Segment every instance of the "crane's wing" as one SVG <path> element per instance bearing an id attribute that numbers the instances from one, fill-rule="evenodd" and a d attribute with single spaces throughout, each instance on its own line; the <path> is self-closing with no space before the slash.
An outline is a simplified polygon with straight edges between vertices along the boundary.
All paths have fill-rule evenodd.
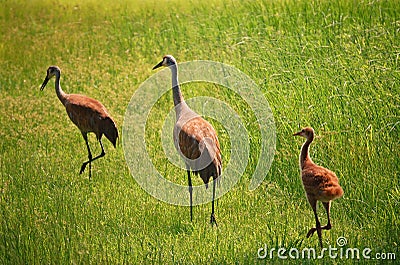
<path id="1" fill-rule="evenodd" d="M 323 167 L 315 166 L 316 167 L 304 168 L 302 172 L 302 180 L 306 193 L 313 195 L 319 200 L 324 201 L 329 201 L 337 198 L 343 196 L 343 191 L 339 184 L 339 181 L 335 173 Z"/>
<path id="2" fill-rule="evenodd" d="M 221 157 L 220 146 L 216 132 L 210 123 L 198 116 L 189 120 L 182 124 L 178 121 L 174 128 L 174 138 L 175 145 L 183 158 L 186 164 L 195 174 L 199 174 L 206 185 L 212 175 L 216 180 L 221 175 L 222 167 L 222 161 Z"/>
<path id="3" fill-rule="evenodd" d="M 96 100 L 82 95 L 76 94 L 70 94 L 65 104 L 65 107 L 68 115 L 71 120 L 81 131 L 85 133 L 90 132 L 94 132 L 99 140 L 103 133 L 113 144 L 115 146 L 118 135 L 117 128 L 114 121 L 103 104 Z"/>

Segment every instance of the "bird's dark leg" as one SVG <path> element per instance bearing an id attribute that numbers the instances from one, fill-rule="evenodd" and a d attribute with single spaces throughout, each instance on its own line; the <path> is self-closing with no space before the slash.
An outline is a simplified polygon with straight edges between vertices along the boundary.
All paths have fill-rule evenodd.
<path id="1" fill-rule="evenodd" d="M 318 218 L 317 211 L 317 200 L 313 199 L 312 199 L 308 197 L 308 199 L 313 210 L 316 222 L 316 227 L 311 228 L 307 234 L 307 238 L 311 237 L 314 233 L 316 230 L 318 235 L 319 241 L 321 248 L 323 247 L 322 241 L 322 237 L 321 226 Z"/>
<path id="2" fill-rule="evenodd" d="M 323 202 L 323 205 L 326 210 L 328 221 L 327 225 L 326 225 L 320 228 L 323 230 L 330 230 L 332 226 L 331 227 L 330 216 L 330 201 L 328 202 Z"/>
<path id="3" fill-rule="evenodd" d="M 88 153 L 88 161 L 84 162 L 81 167 L 80 173 L 81 175 L 84 171 L 86 167 L 87 163 L 89 163 L 89 180 L 91 177 L 91 165 L 90 163 L 92 159 L 92 156 L 90 148 L 88 141 L 87 133 L 82 132 L 82 135 L 85 141 L 87 147 Z"/>
<path id="4" fill-rule="evenodd" d="M 214 222 L 216 226 L 218 226 L 215 218 L 214 212 L 214 208 L 215 194 L 216 179 L 213 179 L 213 187 L 212 202 L 212 211 L 211 215 L 210 222 L 213 226 Z"/>
<path id="5" fill-rule="evenodd" d="M 99 142 L 102 150 L 101 154 L 100 154 L 94 158 L 90 160 L 92 161 L 90 162 L 92 162 L 104 156 L 105 156 L 105 152 L 101 141 L 101 137 L 99 140 Z"/>
<path id="6" fill-rule="evenodd" d="M 190 173 L 190 169 L 187 169 L 188 181 L 188 185 L 190 200 L 190 220 L 192 221 L 193 212 L 192 211 L 192 203 L 193 205 L 192 197 L 192 193 L 193 191 L 191 178 Z"/>
<path id="7" fill-rule="evenodd" d="M 90 168 L 89 175 L 89 179 L 91 176 L 91 163 L 99 158 L 103 157 L 105 154 L 105 153 L 101 140 L 101 138 L 99 138 L 99 142 L 102 150 L 101 154 L 92 159 L 92 157 L 89 146 L 87 138 L 87 134 L 83 134 L 86 142 L 89 154 L 88 159 L 89 157 L 89 160 L 83 163 L 81 169 L 80 174 L 84 172 L 85 169 L 87 164 L 89 163 L 89 170 Z"/>

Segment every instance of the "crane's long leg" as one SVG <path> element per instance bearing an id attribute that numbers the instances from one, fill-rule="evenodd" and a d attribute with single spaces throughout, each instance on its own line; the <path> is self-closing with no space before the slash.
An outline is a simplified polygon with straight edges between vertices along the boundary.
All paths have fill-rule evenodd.
<path id="1" fill-rule="evenodd" d="M 216 179 L 213 179 L 213 187 L 212 202 L 212 210 L 210 222 L 213 226 L 214 222 L 216 226 L 218 226 L 215 218 L 214 212 L 214 208 L 215 194 Z"/>
<path id="2" fill-rule="evenodd" d="M 100 154 L 94 158 L 92 158 L 92 157 L 89 146 L 87 136 L 87 134 L 84 134 L 82 133 L 86 142 L 89 154 L 88 159 L 88 161 L 85 161 L 82 165 L 80 173 L 81 174 L 83 173 L 85 169 L 87 164 L 89 163 L 89 179 L 91 176 L 91 163 L 99 158 L 103 157 L 105 154 L 105 152 L 101 141 L 101 137 L 99 140 L 100 145 L 102 150 L 101 154 Z"/>
<path id="3" fill-rule="evenodd" d="M 320 228 L 323 230 L 330 230 L 332 226 L 331 227 L 330 216 L 330 201 L 328 202 L 323 202 L 323 205 L 326 210 L 328 221 L 327 225 L 326 225 Z"/>
<path id="4" fill-rule="evenodd" d="M 86 144 L 88 152 L 88 161 L 83 163 L 81 167 L 80 173 L 81 175 L 84 171 L 88 162 L 90 163 L 91 159 L 92 161 L 92 156 L 90 148 L 88 141 L 87 133 L 81 132 Z M 89 166 L 89 180 L 91 176 L 91 163 Z"/>
<path id="5" fill-rule="evenodd" d="M 316 227 L 311 228 L 307 234 L 307 238 L 308 238 L 313 235 L 316 230 L 317 232 L 321 249 L 323 246 L 322 241 L 322 237 L 321 226 L 318 218 L 317 211 L 317 200 L 308 197 L 308 199 L 313 210 L 316 222 Z"/>
<path id="6" fill-rule="evenodd" d="M 193 191 L 191 178 L 190 173 L 190 169 L 187 169 L 188 181 L 188 185 L 190 200 L 190 220 L 192 221 L 193 214 L 192 207 L 193 202 L 192 199 L 192 193 Z"/>
<path id="7" fill-rule="evenodd" d="M 101 154 L 100 154 L 94 158 L 90 160 L 92 161 L 90 162 L 92 162 L 104 156 L 105 156 L 105 152 L 103 147 L 101 139 L 99 139 L 99 142 L 102 150 Z"/>

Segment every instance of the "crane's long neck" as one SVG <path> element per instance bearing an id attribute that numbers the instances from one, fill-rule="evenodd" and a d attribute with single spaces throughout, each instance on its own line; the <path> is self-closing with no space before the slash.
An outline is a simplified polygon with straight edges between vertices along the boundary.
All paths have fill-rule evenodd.
<path id="1" fill-rule="evenodd" d="M 186 104 L 182 95 L 179 84 L 178 77 L 178 72 L 177 65 L 172 65 L 170 67 L 172 75 L 172 83 L 173 97 L 176 114 L 177 120 L 182 110 L 182 107 Z"/>
<path id="2" fill-rule="evenodd" d="M 67 94 L 61 89 L 60 82 L 60 73 L 57 73 L 55 77 L 55 87 L 56 93 L 59 99 L 64 106 L 65 104 L 67 99 L 66 98 Z"/>
<path id="3" fill-rule="evenodd" d="M 302 169 L 308 164 L 313 163 L 309 155 L 309 147 L 314 138 L 313 136 L 308 138 L 307 138 L 306 142 L 303 144 L 301 149 L 299 161 L 300 167 Z"/>

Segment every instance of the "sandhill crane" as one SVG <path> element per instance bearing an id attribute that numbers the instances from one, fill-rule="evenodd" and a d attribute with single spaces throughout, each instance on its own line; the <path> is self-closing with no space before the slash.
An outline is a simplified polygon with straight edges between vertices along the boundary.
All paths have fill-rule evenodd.
<path id="1" fill-rule="evenodd" d="M 61 102 L 65 107 L 68 115 L 71 120 L 79 129 L 86 143 L 88 154 L 88 161 L 83 162 L 80 172 L 81 175 L 84 171 L 88 163 L 89 165 L 89 180 L 91 176 L 91 162 L 99 158 L 103 157 L 105 153 L 101 139 L 103 134 L 113 145 L 115 148 L 118 135 L 118 131 L 115 123 L 113 119 L 109 114 L 106 108 L 97 100 L 78 94 L 67 94 L 61 89 L 60 80 L 61 71 L 59 67 L 55 66 L 50 66 L 47 70 L 47 74 L 41 86 L 41 90 L 43 90 L 50 79 L 55 75 L 55 90 L 58 97 Z M 101 154 L 93 158 L 90 149 L 87 134 L 91 132 L 95 133 L 102 150 Z"/>
<path id="2" fill-rule="evenodd" d="M 302 146 L 299 158 L 299 164 L 304 188 L 309 202 L 313 210 L 316 222 L 316 227 L 311 228 L 307 234 L 307 238 L 313 235 L 316 230 L 317 232 L 321 249 L 322 247 L 322 234 L 321 230 L 331 230 L 330 213 L 330 204 L 332 200 L 339 198 L 343 195 L 343 191 L 339 183 L 339 181 L 335 173 L 323 167 L 316 165 L 311 159 L 309 155 L 309 147 L 314 138 L 314 129 L 307 127 L 296 133 L 292 136 L 301 136 L 307 139 Z M 328 221 L 327 225 L 321 227 L 317 213 L 317 201 L 321 201 L 326 210 Z"/>
<path id="3" fill-rule="evenodd" d="M 188 180 L 188 184 L 190 204 L 190 217 L 192 222 L 193 217 L 192 206 L 192 189 L 191 172 L 200 176 L 207 189 L 211 175 L 213 178 L 212 209 L 210 223 L 217 225 L 214 213 L 215 190 L 216 182 L 221 174 L 222 168 L 222 162 L 218 138 L 216 132 L 210 123 L 209 123 L 189 108 L 185 102 L 181 92 L 178 80 L 178 68 L 177 63 L 174 57 L 170 55 L 165 55 L 160 63 L 153 67 L 153 70 L 163 66 L 170 68 L 172 75 L 172 83 L 173 97 L 176 115 L 176 121 L 173 132 L 173 137 L 175 146 L 178 152 L 185 162 Z"/>

